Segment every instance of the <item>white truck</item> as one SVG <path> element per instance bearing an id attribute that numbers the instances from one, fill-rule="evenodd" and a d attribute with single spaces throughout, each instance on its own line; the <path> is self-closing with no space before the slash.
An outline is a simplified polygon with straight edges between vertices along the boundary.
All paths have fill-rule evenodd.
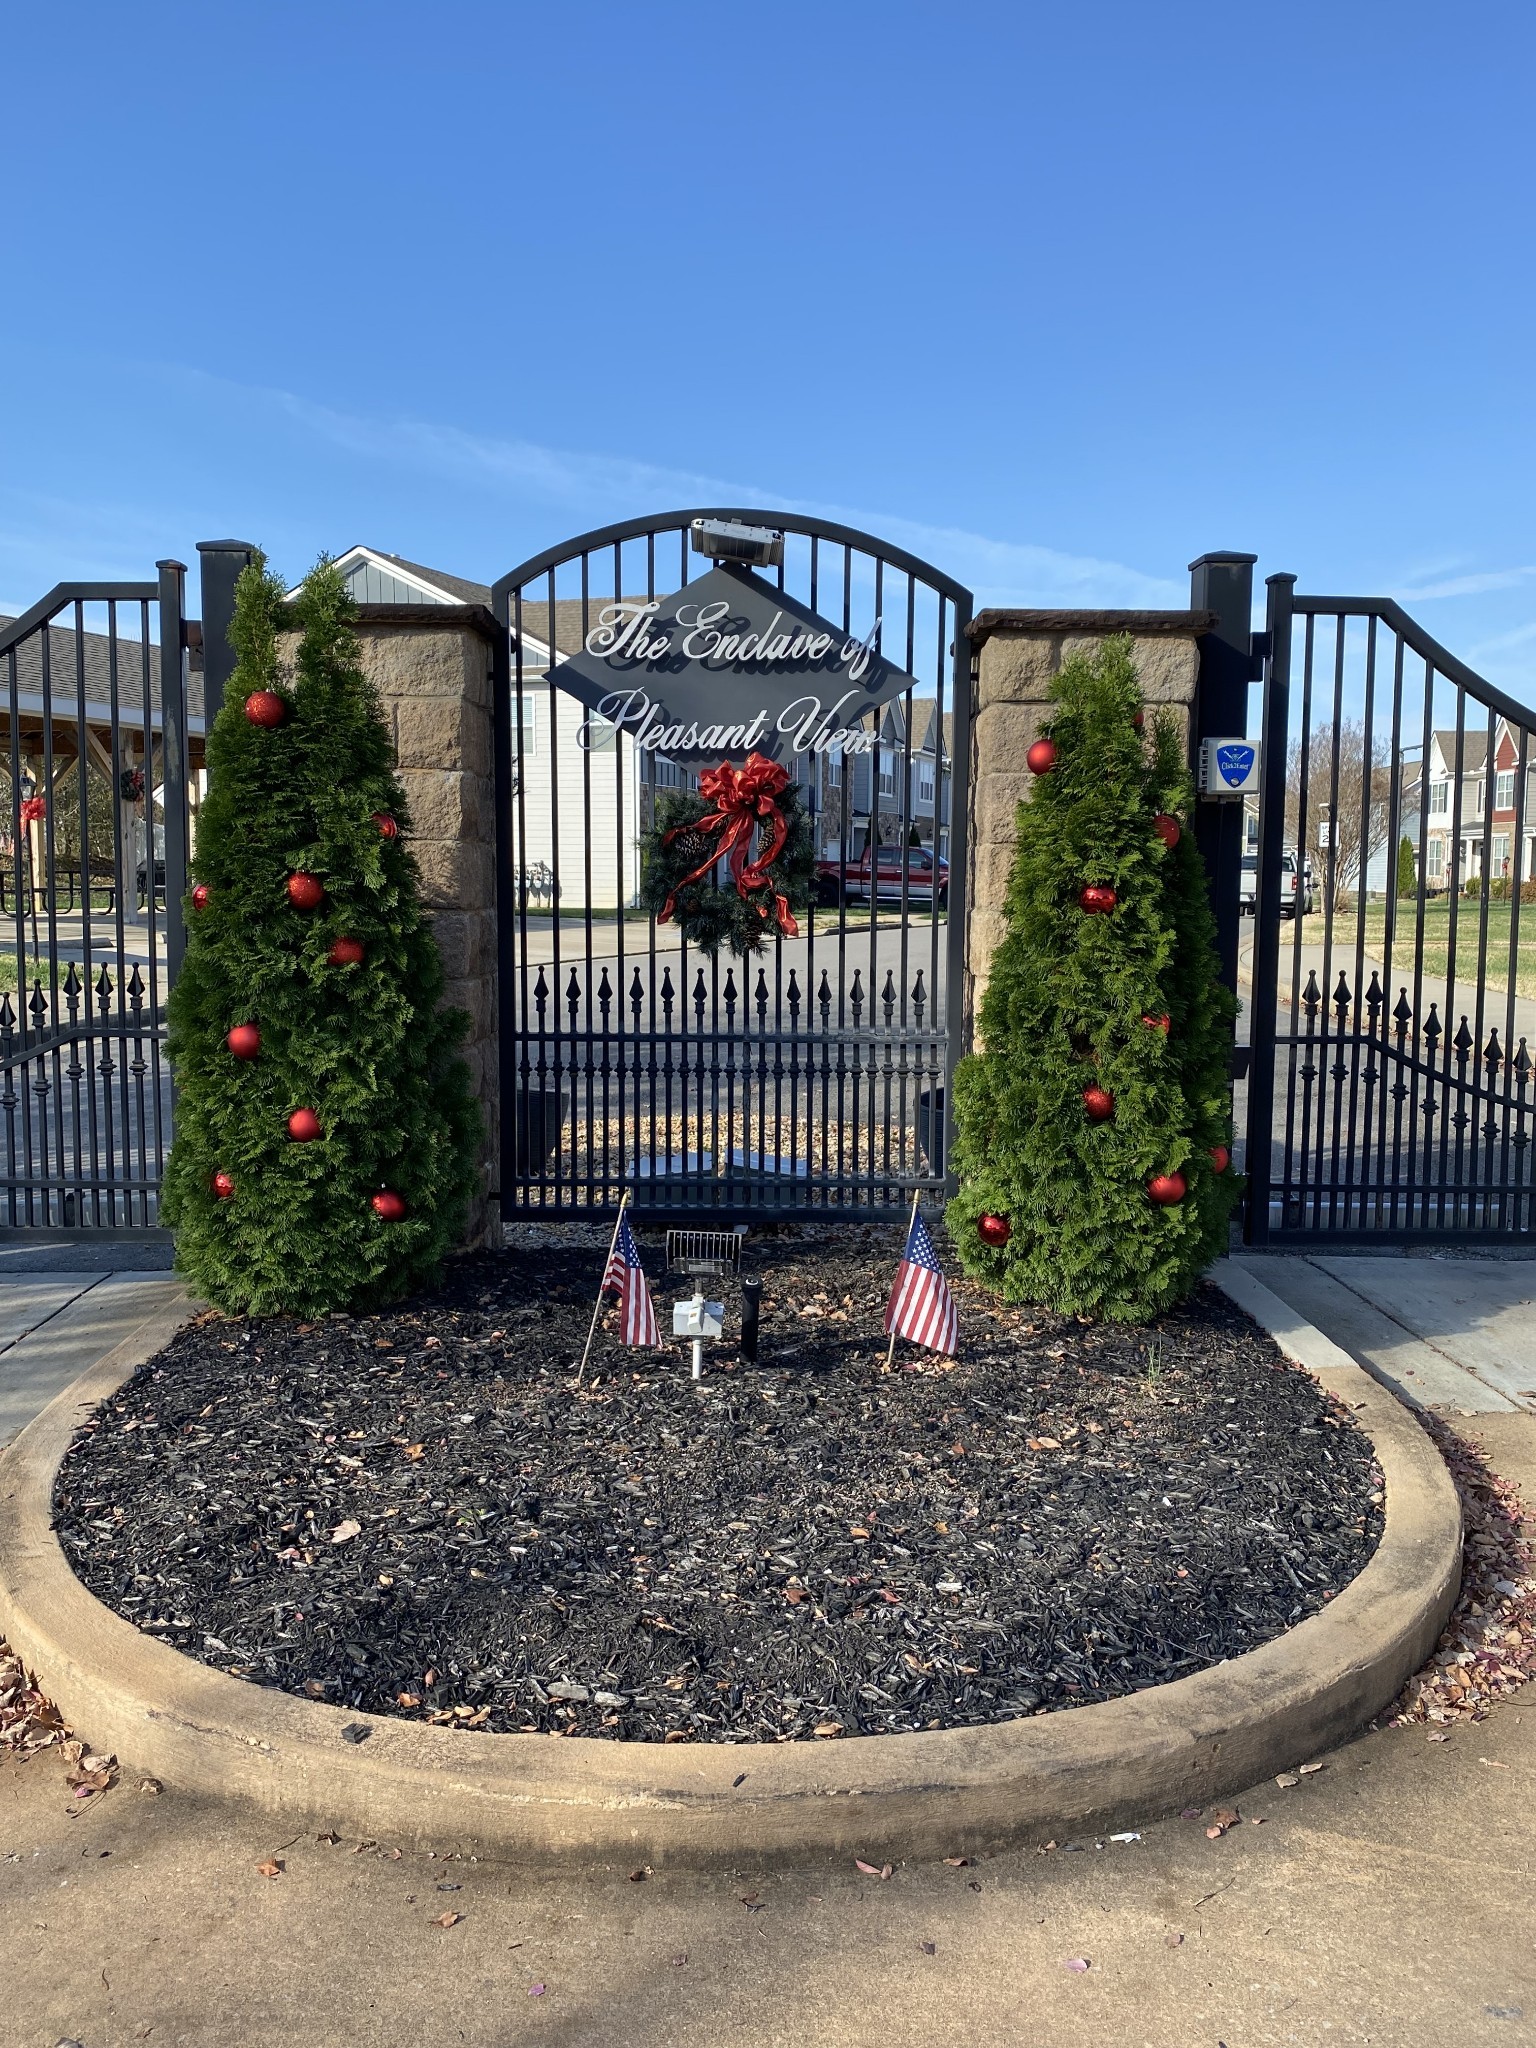
<path id="1" fill-rule="evenodd" d="M 1299 904 L 1303 916 L 1313 910 L 1313 892 L 1310 860 L 1302 868 L 1294 849 L 1286 848 L 1282 855 L 1281 914 L 1285 917 L 1295 917 Z M 1255 852 L 1242 857 L 1239 898 L 1241 914 L 1251 914 L 1255 912 L 1258 881 L 1258 857 Z"/>

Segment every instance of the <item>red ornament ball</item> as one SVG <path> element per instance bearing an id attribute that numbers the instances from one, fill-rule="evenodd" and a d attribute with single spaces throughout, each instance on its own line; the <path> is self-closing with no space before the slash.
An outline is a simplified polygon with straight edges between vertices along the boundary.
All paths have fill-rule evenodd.
<path id="1" fill-rule="evenodd" d="M 322 1133 L 319 1118 L 311 1108 L 300 1108 L 291 1114 L 286 1122 L 290 1136 L 297 1142 L 307 1143 L 319 1138 Z"/>
<path id="2" fill-rule="evenodd" d="M 1080 907 L 1088 914 L 1107 914 L 1115 908 L 1118 900 L 1114 889 L 1106 885 L 1086 885 L 1079 893 Z"/>
<path id="3" fill-rule="evenodd" d="M 261 1039 L 258 1027 L 250 1022 L 232 1028 L 226 1038 L 227 1047 L 235 1057 L 242 1060 L 254 1060 L 260 1052 Z"/>
<path id="4" fill-rule="evenodd" d="M 211 896 L 211 892 L 208 886 L 203 884 L 198 884 L 191 891 L 191 903 L 193 908 L 199 911 L 206 908 Z"/>
<path id="5" fill-rule="evenodd" d="M 236 1192 L 234 1179 L 226 1171 L 218 1170 L 211 1176 L 210 1183 L 211 1190 L 219 1200 L 229 1200 Z"/>
<path id="6" fill-rule="evenodd" d="M 406 1216 L 406 1205 L 402 1197 L 395 1191 L 384 1189 L 375 1193 L 371 1198 L 371 1205 L 377 1215 L 386 1222 L 401 1221 Z"/>
<path id="7" fill-rule="evenodd" d="M 1166 1013 L 1156 1016 L 1144 1013 L 1141 1020 L 1145 1027 L 1159 1030 L 1166 1034 L 1171 1029 L 1171 1017 Z"/>
<path id="8" fill-rule="evenodd" d="M 365 949 L 360 941 L 349 937 L 340 937 L 333 941 L 327 955 L 328 963 L 334 966 L 360 964 L 365 956 Z"/>
<path id="9" fill-rule="evenodd" d="M 288 897 L 294 907 L 303 910 L 315 909 L 324 899 L 325 893 L 324 886 L 318 878 L 305 872 L 297 872 L 289 876 L 287 884 Z"/>
<path id="10" fill-rule="evenodd" d="M 274 729 L 283 723 L 287 715 L 287 707 L 281 696 L 270 690 L 260 690 L 250 694 L 245 701 L 245 712 L 249 722 L 266 729 Z"/>
<path id="11" fill-rule="evenodd" d="M 1221 1174 L 1226 1172 L 1230 1163 L 1230 1153 L 1227 1147 L 1223 1145 L 1218 1145 L 1210 1148 L 1210 1156 L 1216 1173 Z"/>
<path id="12" fill-rule="evenodd" d="M 1175 1206 L 1184 1200 L 1187 1192 L 1187 1185 L 1183 1176 L 1177 1172 L 1154 1176 L 1147 1184 L 1147 1192 L 1153 1203 L 1159 1206 Z"/>
<path id="13" fill-rule="evenodd" d="M 996 1247 L 1004 1246 L 1011 1239 L 1011 1223 L 1007 1217 L 989 1213 L 981 1216 L 977 1225 L 978 1234 L 985 1244 Z"/>
<path id="14" fill-rule="evenodd" d="M 1172 849 L 1178 844 L 1181 836 L 1181 828 L 1176 818 L 1167 813 L 1160 813 L 1155 816 L 1153 823 L 1154 830 L 1167 848 Z"/>
<path id="15" fill-rule="evenodd" d="M 392 840 L 398 837 L 400 827 L 396 819 L 390 814 L 382 812 L 373 814 L 373 820 L 382 838 Z"/>
<path id="16" fill-rule="evenodd" d="M 1032 773 L 1039 775 L 1047 773 L 1054 767 L 1057 757 L 1057 751 L 1053 741 L 1048 737 L 1043 737 L 1032 744 L 1027 752 L 1026 758 L 1027 764 Z"/>
<path id="17" fill-rule="evenodd" d="M 1113 1119 L 1115 1111 L 1115 1099 L 1112 1093 L 1095 1085 L 1083 1090 L 1082 1098 L 1088 1117 L 1095 1122 L 1103 1122 Z"/>

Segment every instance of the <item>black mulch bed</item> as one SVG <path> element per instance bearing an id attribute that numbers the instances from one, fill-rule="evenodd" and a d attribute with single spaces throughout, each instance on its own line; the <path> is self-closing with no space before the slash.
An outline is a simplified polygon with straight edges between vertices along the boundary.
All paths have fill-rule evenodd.
<path id="1" fill-rule="evenodd" d="M 355 1709 L 463 1726 L 643 1739 L 743 1741 L 983 1723 L 1105 1699 L 1177 1678 L 1262 1644 L 1320 1607 L 1367 1562 L 1381 1531 L 1381 1481 L 1365 1436 L 1213 1289 L 1146 1331 L 1004 1309 L 962 1283 L 963 1358 L 950 1365 L 902 1347 L 889 1373 L 880 1325 L 900 1234 L 867 1226 L 753 1238 L 747 1258 L 766 1278 L 761 1365 L 735 1359 L 732 1321 L 696 1388 L 684 1352 L 625 1353 L 610 1311 L 583 1388 L 572 1381 L 604 1252 L 589 1242 L 467 1258 L 433 1297 L 373 1318 L 234 1323 L 211 1317 L 184 1331 L 81 1432 L 61 1471 L 55 1508 L 62 1540 L 84 1583 L 119 1612 L 210 1666 Z M 684 1282 L 655 1286 L 663 1329 Z"/>

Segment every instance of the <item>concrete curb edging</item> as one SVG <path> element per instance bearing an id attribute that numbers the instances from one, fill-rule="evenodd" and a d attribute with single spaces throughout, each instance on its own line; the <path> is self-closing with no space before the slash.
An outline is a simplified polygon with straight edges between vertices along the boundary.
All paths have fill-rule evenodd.
<path id="1" fill-rule="evenodd" d="M 985 1727 L 788 1744 L 628 1744 L 585 1738 L 467 1733 L 356 1713 L 255 1686 L 198 1664 L 109 1611 L 75 1577 L 51 1527 L 53 1479 L 80 1422 L 168 1340 L 187 1309 L 164 1310 L 48 1406 L 0 1458 L 0 1632 L 91 1746 L 175 1788 L 373 1837 L 583 1865 L 623 1860 L 725 1868 L 759 1861 L 970 1853 L 1138 1820 L 1223 1797 L 1340 1742 L 1386 1705 L 1433 1648 L 1459 1589 L 1461 1520 L 1451 1479 L 1421 1428 L 1390 1395 L 1248 1275 L 1216 1270 L 1215 1283 L 1271 1333 L 1301 1363 L 1348 1404 L 1372 1440 L 1385 1477 L 1386 1525 L 1378 1552 L 1328 1608 L 1268 1645 L 1214 1668 L 1126 1699 Z"/>

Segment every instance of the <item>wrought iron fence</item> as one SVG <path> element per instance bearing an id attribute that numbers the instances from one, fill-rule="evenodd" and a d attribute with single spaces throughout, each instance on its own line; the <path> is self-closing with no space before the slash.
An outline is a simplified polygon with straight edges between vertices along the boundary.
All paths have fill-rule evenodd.
<path id="1" fill-rule="evenodd" d="M 1263 795 L 1256 820 L 1257 893 L 1247 1157 L 1250 1242 L 1530 1238 L 1536 1231 L 1532 1046 L 1536 1022 L 1536 717 L 1441 647 L 1393 601 L 1295 595 L 1293 577 L 1269 578 L 1269 662 L 1265 695 Z"/>
<path id="2" fill-rule="evenodd" d="M 19 619 L 0 623 L 0 712 L 7 728 L 0 742 L 0 907 L 11 945 L 0 949 L 0 973 L 12 986 L 0 998 L 0 1220 L 9 1226 L 115 1227 L 152 1225 L 171 1128 L 171 1091 L 163 1056 L 164 998 L 183 951 L 182 903 L 189 847 L 192 748 L 201 748 L 200 703 L 189 703 L 183 567 L 166 561 L 155 582 L 63 583 Z"/>

